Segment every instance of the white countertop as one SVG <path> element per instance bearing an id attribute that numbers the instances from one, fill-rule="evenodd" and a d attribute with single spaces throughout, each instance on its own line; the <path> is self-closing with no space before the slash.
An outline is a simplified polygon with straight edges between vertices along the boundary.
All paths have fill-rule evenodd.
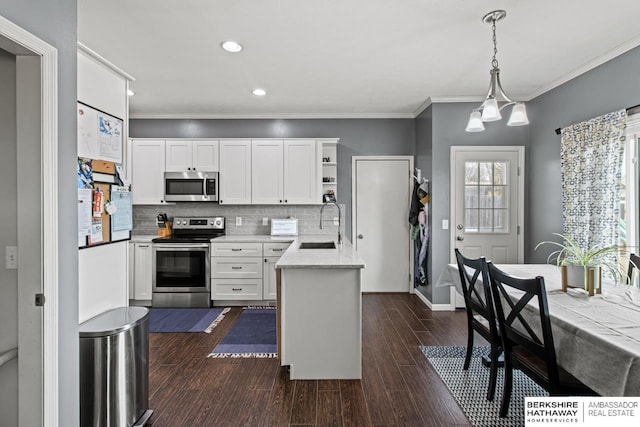
<path id="1" fill-rule="evenodd" d="M 281 236 L 259 235 L 227 235 L 211 239 L 212 243 L 241 243 L 246 242 L 265 243 L 288 242 L 292 243 L 277 262 L 275 267 L 284 269 L 323 268 L 365 268 L 365 263 L 348 240 L 343 238 L 342 247 L 337 249 L 299 249 L 300 243 L 305 242 L 315 242 L 334 241 L 338 247 L 336 235 L 319 235 Z M 146 243 L 157 237 L 156 235 L 133 235 L 131 241 L 135 243 Z"/>
<path id="2" fill-rule="evenodd" d="M 337 239 L 327 235 L 303 235 L 297 237 L 289 247 L 283 254 L 276 264 L 276 268 L 287 269 L 322 268 L 330 269 L 339 268 L 365 268 L 365 263 L 354 248 L 349 241 L 343 238 L 342 248 L 338 246 Z M 322 242 L 325 241 L 335 241 L 337 249 L 300 249 L 299 247 L 301 242 Z"/>
<path id="3" fill-rule="evenodd" d="M 300 243 L 305 242 L 317 242 L 334 241 L 338 248 L 337 237 L 326 235 L 319 235 L 281 236 L 259 235 L 228 235 L 216 238 L 212 240 L 213 243 L 222 242 L 230 243 L 253 242 L 260 243 L 283 242 L 289 242 L 293 243 L 289 247 L 283 254 L 276 264 L 276 268 L 286 269 L 323 268 L 364 268 L 365 264 L 355 249 L 348 240 L 343 239 L 343 243 L 342 248 L 334 249 L 299 249 Z"/>

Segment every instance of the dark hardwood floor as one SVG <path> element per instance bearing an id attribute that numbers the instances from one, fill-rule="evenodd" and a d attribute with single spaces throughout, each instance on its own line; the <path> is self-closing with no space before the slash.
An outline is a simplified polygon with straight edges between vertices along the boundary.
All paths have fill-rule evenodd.
<path id="1" fill-rule="evenodd" d="M 155 410 L 150 424 L 154 427 L 177 426 L 376 426 L 410 425 L 415 426 L 470 426 L 469 422 L 455 400 L 420 351 L 419 345 L 466 345 L 466 318 L 464 312 L 431 312 L 416 296 L 407 294 L 365 294 L 363 300 L 363 380 L 289 381 L 286 369 L 280 367 L 277 359 L 214 359 L 206 357 L 234 323 L 241 309 L 234 307 L 212 333 L 174 333 L 150 334 L 150 408 Z"/>

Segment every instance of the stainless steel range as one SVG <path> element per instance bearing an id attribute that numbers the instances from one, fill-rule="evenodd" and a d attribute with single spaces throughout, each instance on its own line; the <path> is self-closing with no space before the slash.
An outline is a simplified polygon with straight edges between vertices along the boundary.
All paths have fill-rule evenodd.
<path id="1" fill-rule="evenodd" d="M 214 238 L 225 234 L 225 217 L 176 217 L 173 221 L 173 232 L 171 236 L 161 237 L 153 239 L 153 248 L 152 307 L 207 307 L 211 306 L 210 281 L 210 240 Z"/>

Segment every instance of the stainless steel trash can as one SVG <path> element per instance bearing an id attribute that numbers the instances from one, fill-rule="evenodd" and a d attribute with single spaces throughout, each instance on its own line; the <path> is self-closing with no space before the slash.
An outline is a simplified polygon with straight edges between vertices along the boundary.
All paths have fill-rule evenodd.
<path id="1" fill-rule="evenodd" d="M 85 427 L 128 427 L 145 425 L 152 413 L 148 408 L 148 343 L 149 309 L 142 307 L 122 307 L 107 311 L 84 322 L 80 326 L 80 426 Z"/>

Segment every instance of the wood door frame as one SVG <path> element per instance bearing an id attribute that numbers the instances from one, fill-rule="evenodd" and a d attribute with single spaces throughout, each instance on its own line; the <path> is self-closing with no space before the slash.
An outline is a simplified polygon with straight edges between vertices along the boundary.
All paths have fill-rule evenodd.
<path id="1" fill-rule="evenodd" d="M 351 172 L 352 178 L 352 200 L 351 198 L 352 206 L 352 220 L 351 224 L 352 232 L 351 241 L 354 247 L 356 246 L 356 231 L 357 195 L 357 185 L 356 164 L 358 160 L 380 161 L 393 160 L 409 160 L 409 169 L 407 179 L 407 183 L 410 196 L 413 190 L 412 185 L 412 172 L 414 168 L 414 156 L 352 156 Z M 414 280 L 414 248 L 411 242 L 410 228 L 408 233 L 409 247 L 409 277 L 408 292 L 411 294 L 415 293 Z"/>
<path id="2" fill-rule="evenodd" d="M 57 49 L 0 15 L 0 38 L 4 48 L 16 47 L 16 56 L 27 54 L 40 57 L 41 101 L 40 113 L 26 120 L 36 120 L 41 123 L 41 166 L 42 209 L 40 213 L 42 222 L 42 284 L 46 302 L 43 308 L 42 338 L 43 342 L 43 404 L 42 413 L 44 425 L 55 427 L 59 425 L 58 372 L 59 368 L 58 345 L 58 197 L 58 70 Z"/>

